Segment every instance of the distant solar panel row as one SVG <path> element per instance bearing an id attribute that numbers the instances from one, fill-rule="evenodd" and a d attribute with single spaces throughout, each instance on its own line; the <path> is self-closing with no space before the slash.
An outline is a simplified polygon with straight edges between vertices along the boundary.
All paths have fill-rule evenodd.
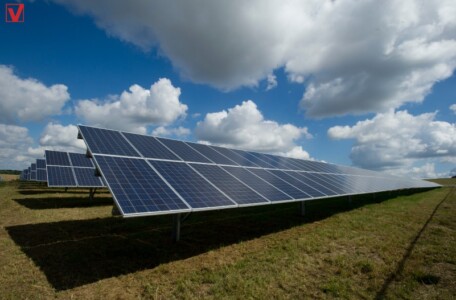
<path id="1" fill-rule="evenodd" d="M 32 163 L 30 167 L 26 169 L 25 169 L 21 172 L 20 177 L 21 180 L 32 181 L 46 182 L 47 178 L 46 173 L 46 163 L 44 159 L 37 159 L 35 163 Z"/>
<path id="2" fill-rule="evenodd" d="M 100 177 L 95 175 L 95 168 L 91 159 L 83 154 L 46 150 L 45 152 L 47 171 L 47 179 L 49 187 L 81 187 L 90 188 L 103 187 L 104 183 Z"/>
<path id="3" fill-rule="evenodd" d="M 37 171 L 36 172 L 36 181 L 45 182 L 47 181 L 47 175 L 46 164 L 46 160 L 44 159 L 37 159 L 36 162 Z"/>
<path id="4" fill-rule="evenodd" d="M 184 212 L 306 200 L 345 195 L 349 195 L 419 187 L 433 187 L 438 185 L 424 181 L 398 178 L 375 172 L 330 164 L 212 146 L 84 126 L 79 125 L 79 137 L 83 138 L 94 161 L 106 182 L 121 213 L 125 216 L 132 216 Z"/>

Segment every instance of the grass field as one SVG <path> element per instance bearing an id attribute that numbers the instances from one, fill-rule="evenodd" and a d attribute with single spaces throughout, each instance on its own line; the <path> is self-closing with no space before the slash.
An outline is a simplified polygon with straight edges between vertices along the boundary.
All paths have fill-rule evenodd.
<path id="1" fill-rule="evenodd" d="M 182 225 L 182 242 L 173 243 L 171 237 L 171 216 L 125 219 L 111 216 L 112 200 L 108 193 L 97 193 L 95 200 L 88 200 L 88 191 L 55 189 L 49 189 L 37 183 L 0 182 L 0 299 L 42 298 L 77 299 L 128 299 L 213 298 L 260 299 L 271 298 L 452 299 L 456 298 L 456 187 L 447 187 L 406 195 L 377 194 L 354 197 L 350 207 L 346 198 L 307 203 L 306 217 L 300 217 L 298 203 L 192 214 Z"/>
<path id="2" fill-rule="evenodd" d="M 1 180 L 6 181 L 10 181 L 15 180 L 19 178 L 19 175 L 4 174 L 0 174 L 0 176 Z"/>

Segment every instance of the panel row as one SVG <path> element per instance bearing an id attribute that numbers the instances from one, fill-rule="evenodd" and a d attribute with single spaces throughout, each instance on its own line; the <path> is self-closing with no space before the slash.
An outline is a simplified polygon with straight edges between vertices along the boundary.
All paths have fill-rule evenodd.
<path id="1" fill-rule="evenodd" d="M 385 175 L 379 173 L 314 161 L 290 158 L 266 154 L 213 146 L 149 136 L 135 134 L 91 127 L 79 125 L 80 137 L 84 139 L 89 149 L 92 154 L 98 154 L 155 159 L 164 160 L 194 162 L 231 166 L 241 166 L 258 168 L 302 171 L 322 173 L 362 175 L 367 176 L 376 176 L 385 177 Z"/>
<path id="2" fill-rule="evenodd" d="M 94 168 L 92 160 L 84 154 L 58 151 L 45 150 L 45 164 L 48 166 L 68 166 L 79 167 Z"/>
<path id="3" fill-rule="evenodd" d="M 105 186 L 101 178 L 101 177 L 95 175 L 96 169 L 94 168 L 68 167 L 70 166 L 47 166 L 47 181 L 49 187 L 71 187 L 92 188 L 103 187 Z"/>
<path id="4" fill-rule="evenodd" d="M 45 154 L 47 170 L 47 179 L 49 187 L 79 187 L 92 188 L 103 187 L 104 184 L 101 178 L 95 174 L 96 170 L 92 160 L 84 154 L 46 150 Z"/>
<path id="5" fill-rule="evenodd" d="M 419 182 L 400 181 L 348 175 L 316 173 L 296 171 L 270 170 L 248 167 L 221 166 L 197 163 L 190 163 L 175 161 L 168 161 L 100 155 L 95 154 L 93 158 L 113 195 L 114 199 L 123 215 L 128 216 L 171 213 L 267 204 L 367 193 L 399 189 L 419 186 Z"/>

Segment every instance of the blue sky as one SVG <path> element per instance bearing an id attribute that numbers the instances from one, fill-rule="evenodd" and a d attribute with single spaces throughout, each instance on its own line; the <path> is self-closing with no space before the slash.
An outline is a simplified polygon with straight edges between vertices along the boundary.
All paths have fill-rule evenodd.
<path id="1" fill-rule="evenodd" d="M 403 175 L 422 177 L 447 176 L 456 169 L 456 107 L 451 108 L 456 102 L 456 30 L 454 1 L 430 1 L 426 6 L 416 1 L 387 1 L 379 8 L 375 1 L 313 1 L 283 5 L 278 1 L 231 1 L 215 3 L 210 1 L 144 2 L 106 1 L 44 1 L 25 2 L 25 23 L 1 23 L 0 80 L 0 168 L 25 168 L 34 159 L 42 156 L 44 148 L 83 152 L 84 145 L 74 137 L 75 125 L 79 123 L 273 153 L 361 167 Z"/>

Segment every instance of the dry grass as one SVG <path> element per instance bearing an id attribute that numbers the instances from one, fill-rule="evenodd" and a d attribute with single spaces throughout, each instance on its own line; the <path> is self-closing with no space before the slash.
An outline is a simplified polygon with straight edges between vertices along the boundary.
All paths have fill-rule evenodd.
<path id="1" fill-rule="evenodd" d="M 4 181 L 8 181 L 17 180 L 19 177 L 19 175 L 4 174 L 0 174 L 0 178 Z"/>
<path id="2" fill-rule="evenodd" d="M 456 186 L 456 178 L 441 178 L 439 179 L 432 179 L 428 181 L 430 181 L 446 186 Z"/>
<path id="3" fill-rule="evenodd" d="M 383 195 L 355 197 L 350 210 L 346 199 L 340 198 L 324 202 L 312 202 L 307 205 L 308 216 L 303 218 L 298 215 L 298 205 L 292 204 L 194 214 L 183 225 L 181 242 L 177 244 L 170 241 L 171 216 L 125 219 L 111 217 L 111 200 L 108 194 L 98 194 L 94 201 L 87 200 L 87 191 L 72 190 L 68 191 L 47 189 L 38 184 L 13 181 L 0 185 L 0 298 L 10 299 L 25 298 L 99 299 L 104 298 L 130 299 L 211 298 L 357 298 L 454 299 L 456 295 L 456 189 L 448 187 L 410 195 L 395 196 Z"/>

